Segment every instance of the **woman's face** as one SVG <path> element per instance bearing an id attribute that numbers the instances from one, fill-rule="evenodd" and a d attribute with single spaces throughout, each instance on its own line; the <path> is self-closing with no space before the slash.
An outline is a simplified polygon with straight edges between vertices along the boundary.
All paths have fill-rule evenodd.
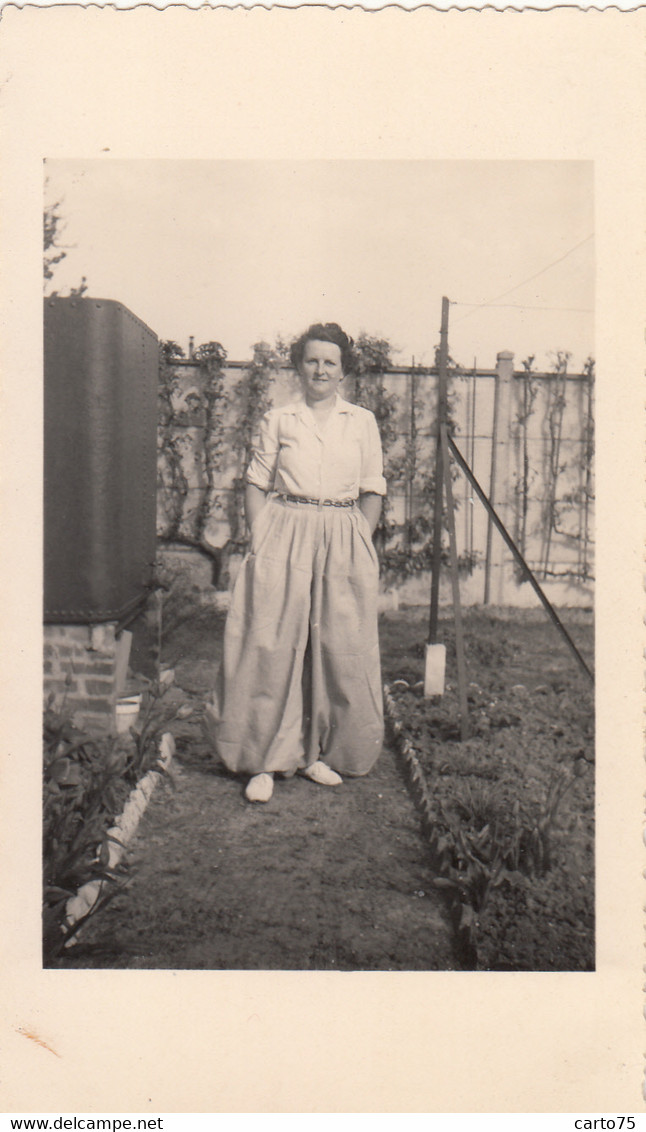
<path id="1" fill-rule="evenodd" d="M 334 396 L 343 377 L 341 350 L 337 344 L 324 341 L 310 340 L 305 345 L 299 372 L 306 401 L 311 404 L 321 402 Z"/>

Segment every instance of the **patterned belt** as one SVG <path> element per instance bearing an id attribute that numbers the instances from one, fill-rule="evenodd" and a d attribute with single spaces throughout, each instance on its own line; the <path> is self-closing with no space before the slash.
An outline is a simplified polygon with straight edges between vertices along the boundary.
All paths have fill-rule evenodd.
<path id="1" fill-rule="evenodd" d="M 320 500 L 292 495 L 278 492 L 275 496 L 282 500 L 302 504 L 306 504 L 321 507 L 350 507 L 356 505 L 357 499 L 337 500 Z"/>

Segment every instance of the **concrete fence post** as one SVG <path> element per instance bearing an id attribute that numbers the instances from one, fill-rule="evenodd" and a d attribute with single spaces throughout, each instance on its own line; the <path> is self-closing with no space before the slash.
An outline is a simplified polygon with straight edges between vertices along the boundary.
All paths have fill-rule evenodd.
<path id="1" fill-rule="evenodd" d="M 513 448 L 512 425 L 514 405 L 513 369 L 514 355 L 511 351 L 500 351 L 497 356 L 496 372 L 497 394 L 497 418 L 492 456 L 492 468 L 495 472 L 491 501 L 505 527 L 510 531 L 513 517 L 513 489 L 512 478 Z M 503 605 L 509 602 L 508 589 L 514 571 L 502 539 L 494 529 L 491 538 L 488 597 L 494 605 Z"/>

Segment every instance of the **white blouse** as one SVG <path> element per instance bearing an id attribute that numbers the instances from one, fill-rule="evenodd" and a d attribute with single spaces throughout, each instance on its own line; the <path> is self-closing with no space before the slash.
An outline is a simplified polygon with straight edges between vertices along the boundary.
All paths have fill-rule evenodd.
<path id="1" fill-rule="evenodd" d="M 253 454 L 245 480 L 265 491 L 272 490 L 319 500 L 343 500 L 356 498 L 363 493 L 386 494 L 381 443 L 375 416 L 368 410 L 345 401 L 337 393 L 332 411 L 323 424 L 319 422 L 304 400 L 269 410 L 262 419 L 258 435 L 254 440 Z"/>

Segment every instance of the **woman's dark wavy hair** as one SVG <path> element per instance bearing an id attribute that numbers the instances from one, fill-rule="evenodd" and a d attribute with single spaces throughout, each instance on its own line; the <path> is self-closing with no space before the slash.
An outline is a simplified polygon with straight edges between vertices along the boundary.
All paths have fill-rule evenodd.
<path id="1" fill-rule="evenodd" d="M 295 369 L 299 372 L 302 361 L 306 344 L 310 341 L 321 341 L 334 343 L 340 348 L 342 367 L 344 375 L 352 372 L 354 365 L 354 342 L 342 329 L 337 323 L 317 323 L 312 325 L 291 344 L 290 351 L 290 359 Z"/>

